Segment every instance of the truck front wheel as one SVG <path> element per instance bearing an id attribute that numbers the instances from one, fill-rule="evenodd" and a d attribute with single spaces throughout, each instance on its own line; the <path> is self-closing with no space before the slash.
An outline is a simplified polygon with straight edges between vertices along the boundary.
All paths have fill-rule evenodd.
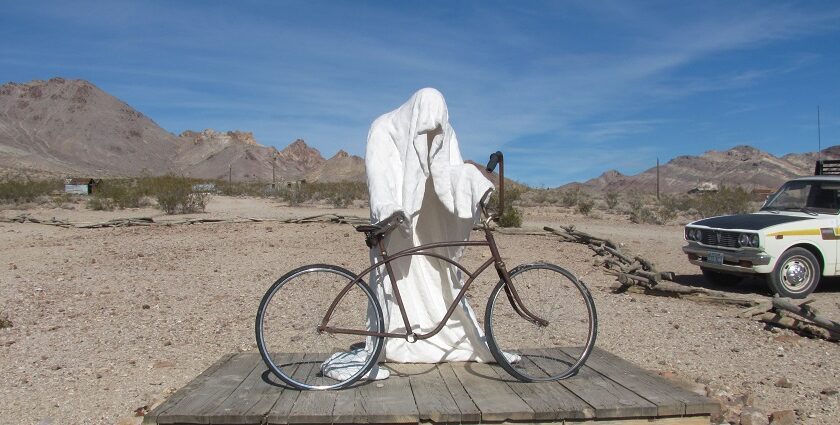
<path id="1" fill-rule="evenodd" d="M 782 297 L 801 299 L 806 297 L 815 290 L 820 280 L 821 272 L 819 261 L 811 252 L 803 248 L 796 247 L 785 251 L 776 264 L 775 268 L 767 277 L 768 285 L 772 291 Z"/>

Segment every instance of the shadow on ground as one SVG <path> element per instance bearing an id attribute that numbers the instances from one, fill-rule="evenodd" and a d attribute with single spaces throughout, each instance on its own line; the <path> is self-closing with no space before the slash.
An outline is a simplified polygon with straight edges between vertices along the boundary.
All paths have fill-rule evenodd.
<path id="1" fill-rule="evenodd" d="M 736 294 L 754 294 L 764 296 L 771 296 L 773 295 L 763 277 L 746 277 L 739 283 L 735 285 L 720 285 L 714 284 L 705 280 L 702 274 L 681 275 L 675 276 L 675 282 L 682 285 Z M 823 277 L 814 295 L 818 295 L 821 293 L 840 293 L 840 277 Z"/>

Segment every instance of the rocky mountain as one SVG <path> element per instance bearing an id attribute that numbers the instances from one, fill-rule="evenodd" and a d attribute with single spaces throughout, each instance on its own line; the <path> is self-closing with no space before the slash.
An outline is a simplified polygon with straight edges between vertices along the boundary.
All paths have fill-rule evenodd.
<path id="1" fill-rule="evenodd" d="M 0 86 L 0 169 L 26 170 L 33 173 L 60 176 L 123 176 L 177 174 L 201 178 L 226 179 L 230 176 L 236 181 L 262 181 L 303 179 L 333 181 L 345 179 L 364 180 L 364 162 L 360 158 L 341 152 L 328 161 L 317 150 L 310 147 L 302 140 L 296 140 L 283 150 L 258 144 L 251 132 L 236 131 L 220 132 L 210 129 L 202 131 L 186 131 L 177 137 L 163 129 L 146 116 L 86 81 L 55 78 L 48 81 L 32 81 L 24 84 L 10 83 Z"/>
<path id="2" fill-rule="evenodd" d="M 322 167 L 315 170 L 308 175 L 308 179 L 312 181 L 332 182 L 345 181 L 366 181 L 366 171 L 364 159 L 358 156 L 351 155 L 341 149 L 337 154 L 325 162 Z"/>
<path id="3" fill-rule="evenodd" d="M 176 159 L 176 163 L 183 174 L 199 178 L 218 179 L 228 179 L 230 175 L 234 181 L 251 181 L 294 180 L 306 179 L 310 173 L 323 167 L 326 161 L 316 149 L 310 147 L 302 140 L 297 140 L 281 151 L 275 148 L 261 145 L 254 138 L 252 133 L 239 131 L 217 132 L 210 128 L 201 132 L 185 131 L 180 136 L 183 142 L 183 146 Z"/>
<path id="4" fill-rule="evenodd" d="M 34 81 L 23 84 L 10 83 L 0 86 L 0 168 L 23 168 L 65 174 L 119 175 L 162 174 L 173 171 L 173 153 L 179 149 L 180 142 L 178 138 L 162 129 L 150 119 L 123 102 L 85 81 L 56 78 L 47 81 Z"/>
<path id="5" fill-rule="evenodd" d="M 741 186 L 748 190 L 759 189 L 776 189 L 788 179 L 813 173 L 817 153 L 789 154 L 778 157 L 750 146 L 738 146 L 725 151 L 708 151 L 699 156 L 679 156 L 659 167 L 661 193 L 684 193 L 704 183 L 711 183 L 721 186 Z M 630 177 L 615 170 L 606 171 L 598 177 L 582 183 L 573 183 L 563 187 L 575 187 L 602 192 L 607 190 L 629 192 L 652 193 L 656 191 L 656 166 Z M 822 150 L 822 159 L 840 158 L 840 146 L 835 146 Z"/>

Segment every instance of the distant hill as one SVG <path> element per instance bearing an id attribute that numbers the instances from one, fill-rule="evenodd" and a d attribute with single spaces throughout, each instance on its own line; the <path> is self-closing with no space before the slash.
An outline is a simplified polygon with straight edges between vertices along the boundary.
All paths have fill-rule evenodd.
<path id="1" fill-rule="evenodd" d="M 662 193 L 684 193 L 706 182 L 733 187 L 740 186 L 748 190 L 757 189 L 775 189 L 789 179 L 813 173 L 817 153 L 788 154 L 778 157 L 750 146 L 738 146 L 725 151 L 708 151 L 699 156 L 680 156 L 660 166 L 660 189 Z M 606 171 L 598 177 L 582 183 L 573 183 L 563 186 L 563 188 L 577 187 L 582 189 L 599 192 L 614 191 L 652 193 L 656 192 L 656 166 L 633 176 L 624 175 L 615 170 Z M 840 146 L 832 146 L 822 151 L 823 159 L 840 158 Z"/>
<path id="2" fill-rule="evenodd" d="M 175 171 L 173 159 L 181 144 L 179 139 L 161 128 L 149 118 L 118 99 L 102 91 L 86 81 L 55 78 L 48 81 L 34 81 L 24 84 L 9 83 L 0 86 L 0 166 L 7 168 L 23 168 L 72 175 L 117 175 L 162 174 Z"/>
<path id="3" fill-rule="evenodd" d="M 365 181 L 365 166 L 362 158 L 340 151 L 328 160 L 302 140 L 296 140 L 282 150 L 260 145 L 251 132 L 206 130 L 185 132 L 176 136 L 159 127 L 156 123 L 124 102 L 106 93 L 87 81 L 54 78 L 47 81 L 37 80 L 22 84 L 10 83 L 0 86 L 0 174 L 15 170 L 37 175 L 106 177 L 113 176 L 159 175 L 170 173 L 209 179 L 227 179 L 229 171 L 235 181 L 271 181 L 273 175 L 279 180 L 339 181 L 344 180 Z M 698 156 L 680 156 L 660 166 L 661 192 L 666 193 L 683 193 L 704 183 L 752 188 L 774 189 L 792 177 L 812 174 L 816 153 L 789 154 L 777 157 L 750 146 L 738 146 L 725 151 L 710 151 Z M 630 177 L 612 169 L 598 177 L 582 183 L 572 183 L 562 187 L 576 187 L 591 191 L 632 191 L 652 193 L 656 190 L 656 167 Z M 823 150 L 823 158 L 840 158 L 840 145 Z"/>
<path id="4" fill-rule="evenodd" d="M 143 114 L 84 80 L 69 80 L 55 78 L 48 81 L 32 81 L 24 84 L 10 83 L 0 86 L 0 169 L 22 170 L 40 175 L 109 176 L 159 175 L 173 173 L 200 178 L 227 179 L 229 171 L 235 181 L 271 181 L 274 175 L 279 180 L 297 180 L 301 179 L 335 181 L 344 179 L 364 180 L 364 162 L 358 157 L 348 155 L 342 151 L 328 161 L 302 140 L 296 140 L 283 150 L 260 145 L 250 132 L 236 131 L 220 132 L 210 129 L 202 131 L 185 131 L 179 136 L 169 133 Z"/>

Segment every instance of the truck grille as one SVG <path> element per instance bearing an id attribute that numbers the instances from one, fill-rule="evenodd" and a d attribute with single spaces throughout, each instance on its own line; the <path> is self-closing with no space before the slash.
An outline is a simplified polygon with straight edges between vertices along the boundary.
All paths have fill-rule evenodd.
<path id="1" fill-rule="evenodd" d="M 701 229 L 702 237 L 700 241 L 703 244 L 707 245 L 731 248 L 739 248 L 740 246 L 738 242 L 739 234 L 738 232 L 732 232 L 713 230 Z"/>

